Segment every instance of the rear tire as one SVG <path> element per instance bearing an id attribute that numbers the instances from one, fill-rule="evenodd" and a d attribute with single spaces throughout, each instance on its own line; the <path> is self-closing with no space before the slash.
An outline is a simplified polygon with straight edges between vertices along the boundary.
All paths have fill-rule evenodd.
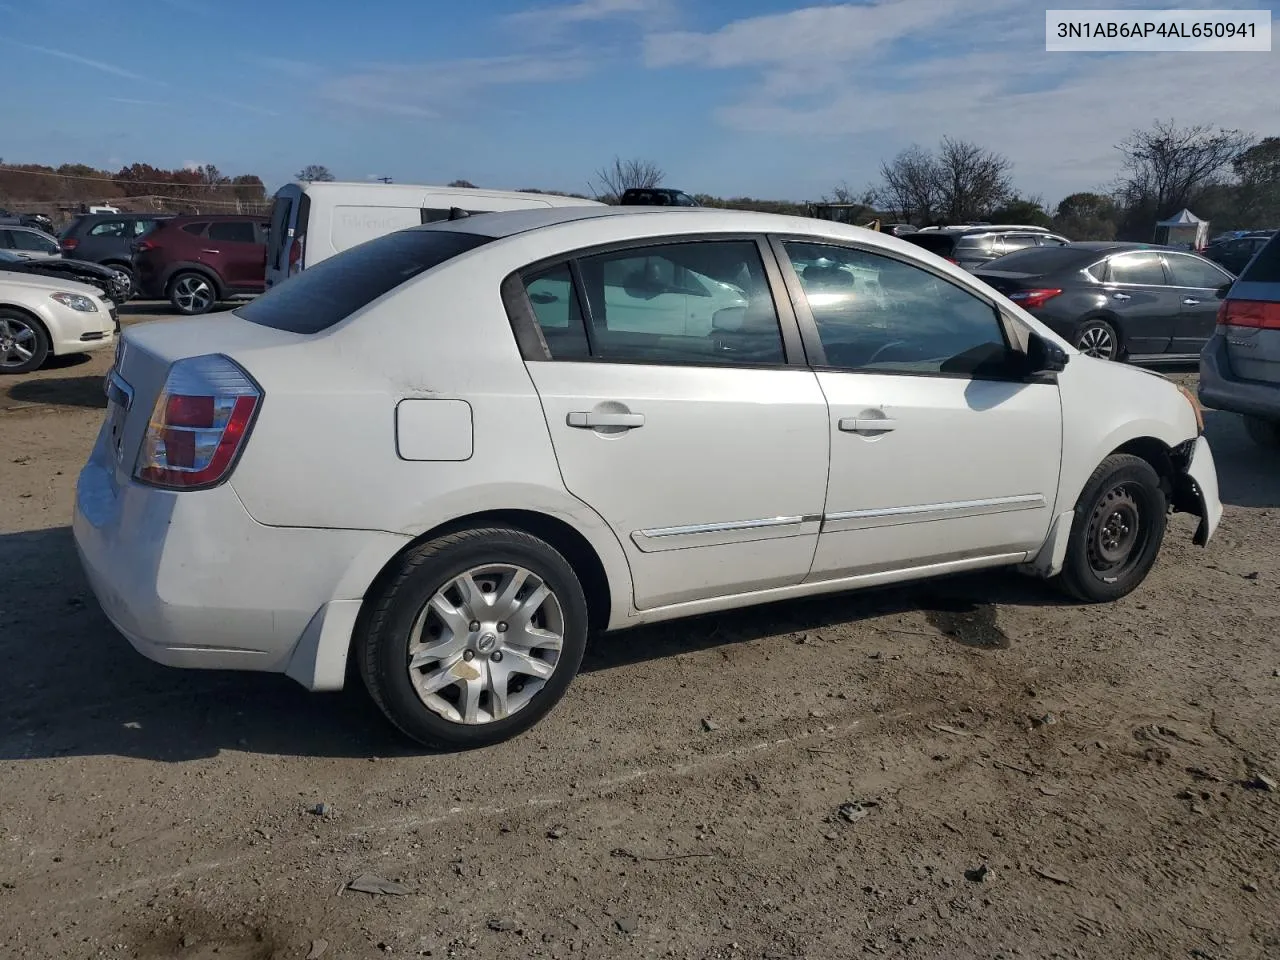
<path id="1" fill-rule="evenodd" d="M 1249 437 L 1258 445 L 1270 449 L 1280 449 L 1280 421 L 1269 420 L 1250 416 L 1243 416 L 1244 424 Z"/>
<path id="2" fill-rule="evenodd" d="M 1146 578 L 1157 558 L 1166 528 L 1168 507 L 1158 474 L 1147 461 L 1133 455 L 1117 454 L 1108 457 L 1097 467 L 1085 485 L 1076 505 L 1063 571 L 1054 579 L 1060 587 L 1079 600 L 1094 603 L 1119 599 L 1136 589 Z"/>
<path id="3" fill-rule="evenodd" d="M 1121 340 L 1115 328 L 1105 320 L 1095 318 L 1084 322 L 1076 334 L 1074 345 L 1085 355 L 1112 361 L 1118 361 L 1123 357 L 1124 352 Z"/>
<path id="4" fill-rule="evenodd" d="M 467 530 L 437 538 L 409 551 L 398 561 L 379 594 L 372 596 L 356 636 L 355 657 L 372 699 L 395 726 L 419 744 L 440 749 L 472 749 L 510 739 L 535 725 L 562 697 L 581 664 L 588 632 L 588 608 L 583 588 L 571 565 L 551 545 L 519 529 L 497 527 Z"/>
<path id="5" fill-rule="evenodd" d="M 125 264 L 118 262 L 108 262 L 103 265 L 124 274 L 128 280 L 128 289 L 125 294 L 121 303 L 126 302 L 131 299 L 136 295 L 138 287 L 138 281 L 137 276 L 131 265 Z"/>
<path id="6" fill-rule="evenodd" d="M 42 325 L 31 317 L 14 310 L 0 309 L 0 374 L 21 374 L 31 372 L 43 365 L 50 352 L 49 338 Z"/>
<path id="7" fill-rule="evenodd" d="M 171 279 L 168 288 L 168 298 L 177 312 L 187 316 L 201 315 L 207 312 L 219 301 L 216 283 L 204 274 L 194 271 L 185 271 L 177 274 Z"/>

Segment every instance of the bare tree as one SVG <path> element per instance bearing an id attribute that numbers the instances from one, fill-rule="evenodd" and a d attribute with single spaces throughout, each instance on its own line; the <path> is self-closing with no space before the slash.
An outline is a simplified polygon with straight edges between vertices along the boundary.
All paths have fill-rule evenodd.
<path id="1" fill-rule="evenodd" d="M 468 180 L 464 179 L 457 179 L 450 182 L 448 186 L 452 188 L 469 188 L 473 189 L 477 186 Z"/>
<path id="2" fill-rule="evenodd" d="M 1006 157 L 993 151 L 989 151 L 970 142 L 943 137 L 935 163 L 938 177 L 939 205 L 944 216 L 952 223 L 962 223 L 981 219 L 1010 200 L 1014 194 L 1010 172 L 1012 164 Z"/>
<path id="3" fill-rule="evenodd" d="M 653 162 L 640 159 L 623 160 L 616 155 L 611 165 L 597 169 L 592 187 L 599 198 L 620 198 L 627 189 L 653 188 L 659 186 L 665 177 L 664 171 Z"/>
<path id="4" fill-rule="evenodd" d="M 198 174 L 202 183 L 207 186 L 214 187 L 231 182 L 229 177 L 224 176 L 218 168 L 212 164 L 205 164 L 196 171 Z"/>
<path id="5" fill-rule="evenodd" d="M 941 198 L 940 182 L 941 178 L 936 159 L 929 151 L 916 144 L 899 153 L 893 160 L 881 163 L 881 184 L 871 192 L 876 204 L 903 222 L 926 224 L 934 219 L 937 214 Z"/>
<path id="6" fill-rule="evenodd" d="M 1215 129 L 1205 124 L 1180 129 L 1170 121 L 1161 121 L 1148 130 L 1137 130 L 1117 147 L 1122 153 L 1125 172 L 1120 179 L 1118 191 L 1125 205 L 1145 218 L 1168 216 L 1192 204 L 1207 188 L 1221 184 L 1224 172 L 1252 143 L 1252 136 L 1237 130 Z"/>
<path id="7" fill-rule="evenodd" d="M 318 164 L 309 164 L 302 168 L 295 176 L 296 180 L 307 182 L 318 181 L 333 181 L 336 179 L 326 166 Z"/>

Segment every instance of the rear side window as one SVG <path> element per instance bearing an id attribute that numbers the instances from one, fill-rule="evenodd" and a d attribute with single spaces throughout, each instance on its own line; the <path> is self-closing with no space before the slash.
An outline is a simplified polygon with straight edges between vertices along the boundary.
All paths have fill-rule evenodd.
<path id="1" fill-rule="evenodd" d="M 210 240 L 230 242 L 255 243 L 256 239 L 254 224 L 248 221 L 229 221 L 225 222 L 215 222 L 210 225 L 208 236 Z"/>
<path id="2" fill-rule="evenodd" d="M 410 279 L 463 253 L 489 242 L 492 238 L 450 231 L 410 230 L 385 235 L 339 253 L 298 274 L 236 311 L 242 318 L 267 327 L 300 334 L 314 334 L 329 328 Z"/>
<path id="3" fill-rule="evenodd" d="M 1252 282 L 1275 283 L 1280 282 L 1280 233 L 1277 233 L 1255 257 L 1241 276 L 1241 281 Z"/>
<path id="4" fill-rule="evenodd" d="M 125 221 L 106 221 L 95 225 L 90 230 L 88 235 L 96 237 L 106 237 L 123 238 L 130 235 L 131 231 Z"/>
<path id="5" fill-rule="evenodd" d="M 1165 274 L 1159 256 L 1153 253 L 1122 254 L 1111 259 L 1109 267 L 1109 281 L 1113 283 L 1162 286 L 1166 284 Z"/>
<path id="6" fill-rule="evenodd" d="M 955 239 L 949 235 L 919 232 L 907 235 L 902 238 L 940 256 L 950 256 L 955 246 Z"/>
<path id="7" fill-rule="evenodd" d="M 190 234 L 197 235 L 202 235 L 209 224 L 207 223 L 191 223 L 183 226 L 182 230 Z"/>

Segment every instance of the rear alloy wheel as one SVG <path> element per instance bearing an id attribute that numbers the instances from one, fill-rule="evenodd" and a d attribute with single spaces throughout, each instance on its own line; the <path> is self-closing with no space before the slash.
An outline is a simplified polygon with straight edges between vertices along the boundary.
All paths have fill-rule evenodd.
<path id="1" fill-rule="evenodd" d="M 1087 320 L 1077 333 L 1075 345 L 1084 355 L 1106 360 L 1118 360 L 1121 354 L 1119 338 L 1115 329 L 1104 320 Z"/>
<path id="2" fill-rule="evenodd" d="M 364 681 L 376 703 L 396 726 L 420 744 L 447 749 L 480 747 L 511 738 L 536 724 L 561 698 L 580 665 L 587 637 L 587 607 L 583 588 L 569 563 L 549 544 L 523 531 L 503 527 L 465 531 L 425 543 L 402 558 L 386 589 L 374 599 L 357 637 L 357 657 Z"/>
<path id="3" fill-rule="evenodd" d="M 212 281 L 202 274 L 193 272 L 183 272 L 174 277 L 170 284 L 169 299 L 176 310 L 185 315 L 196 315 L 206 313 L 217 301 L 217 294 Z"/>
<path id="4" fill-rule="evenodd" d="M 43 329 L 37 322 L 15 311 L 0 309 L 0 373 L 11 374 L 21 374 L 36 370 L 43 364 L 49 353 L 48 339 Z"/>
<path id="5" fill-rule="evenodd" d="M 118 274 L 116 285 L 118 292 L 116 296 L 121 297 L 117 302 L 122 304 L 133 297 L 137 284 L 135 275 L 130 267 L 115 263 L 104 264 Z"/>
<path id="6" fill-rule="evenodd" d="M 1280 421 L 1272 420 L 1249 416 L 1244 416 L 1244 422 L 1247 433 L 1252 440 L 1260 446 L 1272 449 L 1280 449 Z"/>
<path id="7" fill-rule="evenodd" d="M 1114 600 L 1127 595 L 1143 582 L 1156 560 L 1166 528 L 1168 505 L 1158 475 L 1147 461 L 1131 455 L 1116 454 L 1106 458 L 1093 473 L 1077 501 L 1063 569 L 1057 580 L 1068 593 L 1088 603 Z"/>

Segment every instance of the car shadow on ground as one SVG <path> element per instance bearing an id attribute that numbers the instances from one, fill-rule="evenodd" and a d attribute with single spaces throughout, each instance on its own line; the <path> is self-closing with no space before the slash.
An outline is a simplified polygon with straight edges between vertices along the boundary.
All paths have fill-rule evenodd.
<path id="1" fill-rule="evenodd" d="M 16 403 L 98 409 L 107 407 L 103 376 L 97 376 L 46 377 L 19 382 L 8 388 L 7 396 Z"/>
<path id="2" fill-rule="evenodd" d="M 83 578 L 68 527 L 28 533 L 0 535 L 0 569 L 14 572 L 0 601 L 0 762 L 69 756 L 115 756 L 174 762 L 214 756 L 223 750 L 320 757 L 391 757 L 422 754 L 388 725 L 352 674 L 342 693 L 312 694 L 284 676 L 249 673 L 180 670 L 163 667 L 138 655 L 107 621 Z M 1043 585 L 1007 574 L 956 578 L 920 586 L 794 601 L 637 629 L 598 638 L 587 651 L 583 671 L 600 671 L 689 651 L 812 630 L 899 612 L 923 611 L 940 640 L 989 649 L 1008 645 L 997 624 L 993 603 L 1065 603 Z"/>
<path id="3" fill-rule="evenodd" d="M 173 316 L 175 312 L 174 308 L 169 301 L 139 301 L 135 300 L 122 305 L 119 309 L 122 318 L 135 317 Z"/>
<path id="4" fill-rule="evenodd" d="M 1225 505 L 1254 508 L 1280 508 L 1280 450 L 1267 449 L 1253 442 L 1248 436 L 1239 416 L 1214 410 L 1205 410 L 1205 432 L 1217 466 L 1221 500 Z"/>

